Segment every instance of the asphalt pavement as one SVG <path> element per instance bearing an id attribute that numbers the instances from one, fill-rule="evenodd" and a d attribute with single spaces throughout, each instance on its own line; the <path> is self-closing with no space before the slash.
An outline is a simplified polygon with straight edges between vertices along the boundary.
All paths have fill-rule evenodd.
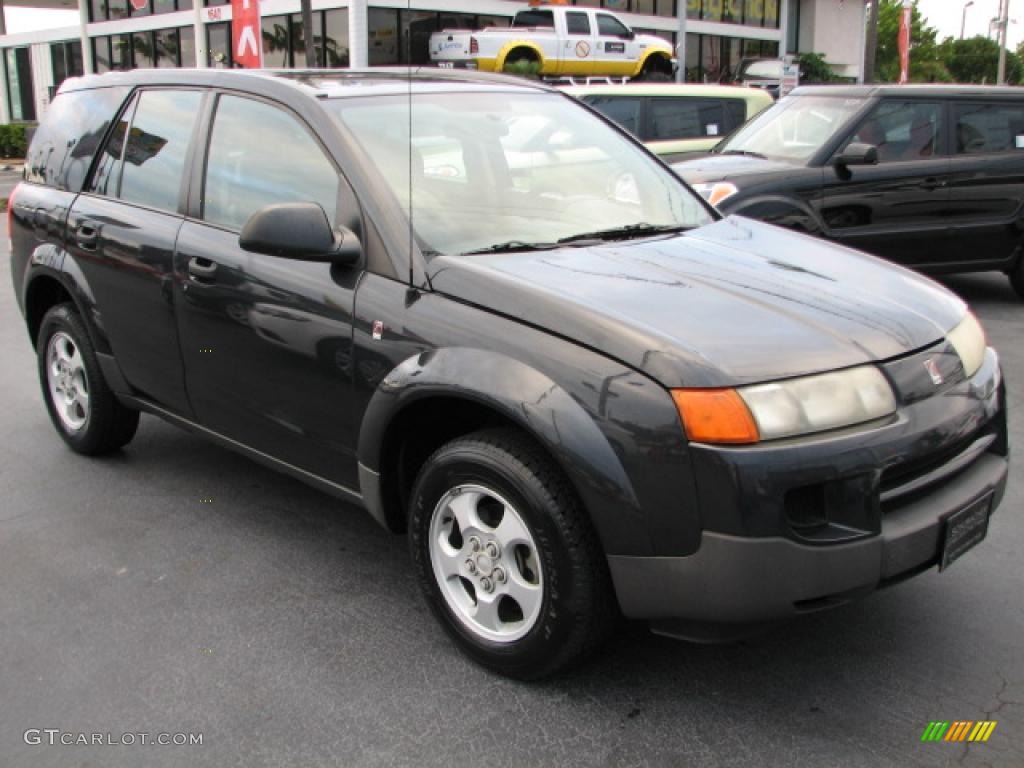
<path id="1" fill-rule="evenodd" d="M 42 403 L 33 356 L 5 267 L 0 270 L 0 594 L 0 766 L 216 766 L 758 766 L 1024 766 L 1024 483 L 1024 305 L 998 275 L 960 277 L 946 281 L 974 305 L 1002 356 L 1009 385 L 1013 458 L 1011 485 L 984 542 L 942 574 L 933 571 L 852 605 L 795 621 L 756 638 L 728 645 L 702 646 L 655 637 L 638 624 L 625 627 L 602 656 L 569 674 L 535 685 L 492 676 L 460 655 L 428 614 L 413 579 L 404 539 L 384 533 L 365 513 L 147 416 L 135 441 L 117 456 L 92 460 L 72 454 L 53 432 Z M 921 743 L 924 728 L 934 720 L 992 720 L 998 723 L 986 744 Z M 109 741 L 140 733 L 201 735 L 202 745 L 123 745 L 58 743 L 94 733 Z"/>

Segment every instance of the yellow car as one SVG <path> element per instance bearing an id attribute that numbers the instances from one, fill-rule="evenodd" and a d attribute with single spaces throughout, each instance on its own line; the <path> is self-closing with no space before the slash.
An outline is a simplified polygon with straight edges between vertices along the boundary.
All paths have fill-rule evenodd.
<path id="1" fill-rule="evenodd" d="M 710 151 L 726 136 L 773 103 L 772 97 L 764 90 L 746 87 L 663 83 L 629 84 L 617 85 L 565 86 L 564 91 L 584 102 L 639 138 L 653 152 L 669 163 L 680 160 L 690 153 Z"/>

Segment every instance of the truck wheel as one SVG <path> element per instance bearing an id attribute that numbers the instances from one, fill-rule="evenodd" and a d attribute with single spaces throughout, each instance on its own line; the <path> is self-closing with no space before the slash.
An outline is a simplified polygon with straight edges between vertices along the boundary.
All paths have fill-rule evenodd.
<path id="1" fill-rule="evenodd" d="M 97 455 L 113 451 L 125 445 L 133 438 L 138 425 L 139 413 L 123 406 L 108 387 L 102 375 L 96 355 L 83 322 L 72 304 L 64 303 L 51 308 L 42 319 L 37 346 L 38 369 L 45 403 L 52 421 L 61 437 L 76 452 L 87 455 Z"/>
<path id="2" fill-rule="evenodd" d="M 519 48 L 510 52 L 506 58 L 503 67 L 503 73 L 530 78 L 539 78 L 542 66 L 535 53 L 528 49 Z"/>
<path id="3" fill-rule="evenodd" d="M 653 57 L 646 62 L 642 72 L 636 79 L 641 81 L 650 82 L 671 82 L 673 79 L 672 66 L 668 61 L 657 57 Z"/>
<path id="4" fill-rule="evenodd" d="M 575 663 L 598 647 L 611 628 L 615 612 L 605 558 L 593 530 L 567 481 L 533 442 L 513 429 L 497 429 L 478 432 L 449 442 L 436 451 L 421 468 L 411 493 L 409 536 L 414 567 L 429 606 L 444 627 L 470 657 L 491 670 L 518 679 L 536 679 Z"/>

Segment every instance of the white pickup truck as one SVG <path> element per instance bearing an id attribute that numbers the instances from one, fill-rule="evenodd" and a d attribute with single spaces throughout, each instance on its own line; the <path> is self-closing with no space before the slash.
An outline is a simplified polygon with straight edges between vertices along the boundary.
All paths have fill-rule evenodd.
<path id="1" fill-rule="evenodd" d="M 479 69 L 483 71 L 529 73 L 548 77 L 571 76 L 609 76 L 656 80 L 671 80 L 676 60 L 671 44 L 657 36 L 636 34 L 613 13 L 581 7 L 557 5 L 531 8 L 517 12 L 510 27 L 494 27 L 476 31 L 446 30 L 433 33 L 430 39 L 430 57 L 438 67 Z"/>

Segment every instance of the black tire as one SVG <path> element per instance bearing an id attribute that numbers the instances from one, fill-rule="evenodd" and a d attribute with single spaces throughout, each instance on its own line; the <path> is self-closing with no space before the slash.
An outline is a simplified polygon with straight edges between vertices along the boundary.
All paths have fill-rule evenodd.
<path id="1" fill-rule="evenodd" d="M 644 71 L 638 79 L 639 81 L 646 82 L 672 82 L 673 78 L 671 74 L 665 72 L 657 69 L 649 69 Z"/>
<path id="2" fill-rule="evenodd" d="M 608 636 L 617 615 L 606 562 L 595 533 L 567 480 L 532 440 L 513 429 L 491 429 L 456 439 L 439 448 L 423 465 L 414 484 L 410 501 L 409 539 L 415 571 L 429 605 L 441 624 L 471 658 L 487 668 L 506 676 L 527 680 L 549 675 L 578 662 L 596 650 Z M 540 564 L 542 597 L 536 620 L 522 637 L 510 642 L 495 642 L 480 635 L 460 619 L 443 593 L 430 558 L 431 526 L 437 504 L 454 488 L 470 484 L 492 488 L 515 509 L 534 540 Z"/>
<path id="3" fill-rule="evenodd" d="M 94 349 L 85 326 L 73 304 L 63 303 L 53 307 L 43 316 L 37 343 L 38 368 L 44 401 L 53 424 L 62 438 L 74 451 L 86 455 L 98 455 L 114 451 L 126 445 L 135 435 L 139 420 L 139 413 L 122 405 L 110 389 L 103 377 Z M 48 355 L 51 340 L 59 334 L 67 337 L 80 356 L 84 383 L 88 393 L 88 409 L 82 409 L 84 423 L 78 428 L 69 427 L 58 413 L 48 377 Z"/>

